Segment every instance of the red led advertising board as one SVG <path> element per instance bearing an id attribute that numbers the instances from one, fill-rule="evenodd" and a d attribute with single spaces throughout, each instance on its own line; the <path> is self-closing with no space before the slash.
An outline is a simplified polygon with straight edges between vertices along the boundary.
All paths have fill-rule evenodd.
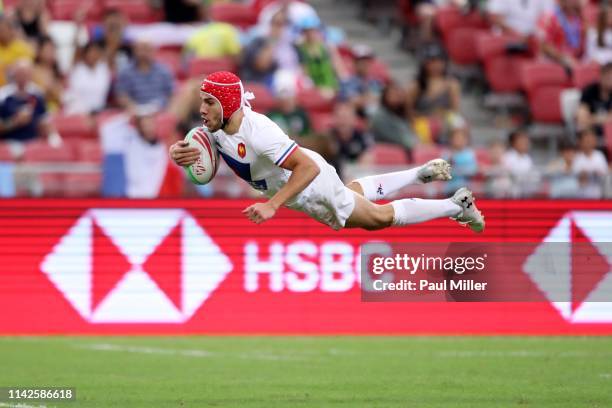
<path id="1" fill-rule="evenodd" d="M 589 302 L 589 294 L 612 285 L 611 254 L 592 252 L 609 266 L 597 278 L 580 285 L 582 293 L 577 301 L 560 303 L 551 301 L 543 291 L 540 302 L 362 302 L 360 290 L 360 245 L 372 242 L 520 242 L 533 244 L 534 255 L 542 242 L 589 243 L 612 242 L 612 202 L 566 201 L 478 201 L 488 221 L 486 233 L 477 235 L 447 219 L 412 226 L 373 232 L 358 230 L 335 231 L 291 210 L 281 210 L 275 218 L 261 225 L 252 224 L 240 212 L 253 201 L 239 200 L 0 200 L 0 334 L 510 334 L 612 334 L 612 302 Z M 570 286 L 573 281 L 569 266 L 565 278 Z"/>

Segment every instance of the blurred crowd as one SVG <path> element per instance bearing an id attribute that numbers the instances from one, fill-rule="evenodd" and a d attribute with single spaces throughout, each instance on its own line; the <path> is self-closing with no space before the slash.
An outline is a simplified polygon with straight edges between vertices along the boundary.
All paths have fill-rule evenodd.
<path id="1" fill-rule="evenodd" d="M 345 7 L 360 7 L 365 21 L 385 18 L 402 28 L 403 36 L 398 52 L 413 53 L 418 65 L 415 78 L 393 78 L 377 52 L 364 44 L 354 44 L 340 29 L 326 25 L 308 1 L 288 0 L 214 1 L 192 0 L 4 0 L 0 22 L 0 196 L 96 196 L 143 198 L 189 196 L 242 196 L 250 193 L 247 185 L 236 180 L 195 188 L 167 158 L 167 146 L 201 123 L 199 112 L 199 83 L 206 74 L 220 69 L 239 73 L 247 90 L 254 92 L 253 108 L 267 115 L 301 145 L 320 152 L 347 181 L 356 174 L 385 171 L 393 167 L 404 168 L 441 155 L 453 164 L 453 180 L 438 190 L 425 190 L 427 195 L 445 195 L 464 185 L 493 198 L 602 198 L 611 196 L 609 154 L 612 143 L 612 5 L 576 0 L 496 0 L 362 1 Z M 462 114 L 462 95 L 478 85 L 455 69 L 462 62 L 449 45 L 454 37 L 445 31 L 444 16 L 454 16 L 460 30 L 464 21 L 475 21 L 480 31 L 513 39 L 504 45 L 502 54 L 557 65 L 570 77 L 580 64 L 596 64 L 596 75 L 580 92 L 567 123 L 544 162 L 533 154 L 532 117 L 512 116 L 506 137 L 474 145 L 470 121 Z M 480 66 L 479 83 L 487 82 Z M 217 177 L 230 177 L 226 168 Z M 380 14 L 388 3 L 389 15 Z M 463 43 L 464 50 L 476 46 Z"/>

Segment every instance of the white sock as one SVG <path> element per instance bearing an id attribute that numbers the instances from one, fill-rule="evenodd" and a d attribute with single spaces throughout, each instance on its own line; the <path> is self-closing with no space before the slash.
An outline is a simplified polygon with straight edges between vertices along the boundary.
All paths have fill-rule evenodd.
<path id="1" fill-rule="evenodd" d="M 416 167 L 412 169 L 378 175 L 368 176 L 355 180 L 357 182 L 361 185 L 364 193 L 364 197 L 370 201 L 375 201 L 383 199 L 409 185 L 416 184 L 421 184 L 421 181 L 418 179 L 417 174 L 420 167 Z"/>
<path id="2" fill-rule="evenodd" d="M 449 199 L 432 200 L 411 198 L 398 200 L 391 202 L 394 210 L 394 214 L 393 225 L 400 226 L 424 222 L 432 219 L 446 217 L 454 217 L 460 214 L 463 209 Z"/>

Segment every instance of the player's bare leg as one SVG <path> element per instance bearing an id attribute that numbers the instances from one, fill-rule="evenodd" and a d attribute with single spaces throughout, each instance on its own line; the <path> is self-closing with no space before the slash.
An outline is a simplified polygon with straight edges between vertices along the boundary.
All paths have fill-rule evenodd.
<path id="1" fill-rule="evenodd" d="M 368 230 L 376 230 L 394 226 L 403 226 L 427 221 L 438 218 L 449 217 L 470 228 L 476 232 L 481 232 L 484 228 L 484 218 L 476 207 L 472 194 L 468 189 L 462 188 L 456 192 L 454 196 L 448 199 L 430 200 L 413 198 L 396 200 L 388 204 L 380 205 L 368 200 L 363 196 L 355 192 L 355 207 L 346 223 L 345 228 L 362 228 Z"/>
<path id="2" fill-rule="evenodd" d="M 434 181 L 447 181 L 451 179 L 451 167 L 449 163 L 442 159 L 434 159 L 418 167 L 407 170 L 384 174 L 364 177 L 348 183 L 347 187 L 371 201 L 375 201 L 383 199 L 409 185 L 428 183 Z"/>

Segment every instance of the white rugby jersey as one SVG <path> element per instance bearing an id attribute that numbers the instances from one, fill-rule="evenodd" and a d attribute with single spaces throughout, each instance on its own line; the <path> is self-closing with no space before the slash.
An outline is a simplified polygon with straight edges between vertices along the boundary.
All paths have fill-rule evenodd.
<path id="1" fill-rule="evenodd" d="M 230 135 L 226 134 L 222 129 L 213 133 L 217 149 L 229 167 L 241 178 L 247 182 L 254 188 L 263 192 L 266 196 L 271 197 L 286 184 L 291 172 L 280 167 L 298 147 L 297 143 L 289 138 L 273 121 L 264 115 L 254 112 L 247 106 L 243 107 L 244 115 L 240 128 L 237 133 Z"/>

